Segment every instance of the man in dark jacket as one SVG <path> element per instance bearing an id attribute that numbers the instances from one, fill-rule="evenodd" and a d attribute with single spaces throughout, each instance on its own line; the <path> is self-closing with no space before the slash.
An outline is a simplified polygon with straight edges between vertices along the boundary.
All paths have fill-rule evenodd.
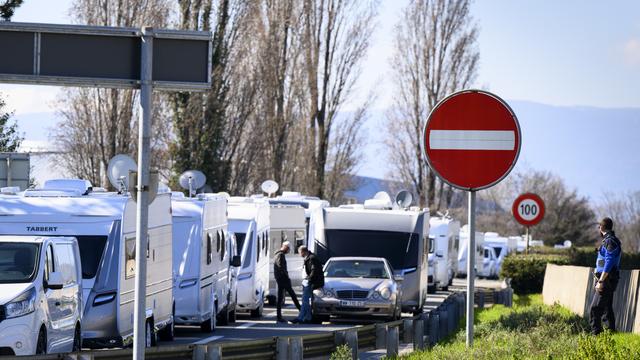
<path id="1" fill-rule="evenodd" d="M 607 217 L 601 220 L 598 226 L 600 235 L 603 239 L 598 251 L 596 263 L 596 273 L 597 281 L 590 311 L 590 321 L 593 334 L 598 335 L 602 330 L 602 322 L 604 322 L 609 330 L 615 331 L 615 317 L 613 309 L 613 296 L 619 280 L 619 273 L 620 261 L 622 253 L 621 242 L 615 235 L 613 228 L 613 221 Z"/>
<path id="2" fill-rule="evenodd" d="M 290 251 L 290 241 L 285 241 L 282 245 L 281 249 L 276 252 L 274 256 L 274 275 L 277 285 L 277 322 L 287 322 L 282 316 L 282 307 L 285 301 L 285 291 L 289 294 L 297 309 L 300 310 L 300 306 L 295 292 L 292 287 L 287 268 L 286 256 Z"/>
<path id="3" fill-rule="evenodd" d="M 294 323 L 310 323 L 312 319 L 311 303 L 313 294 L 313 290 L 319 289 L 324 286 L 324 275 L 321 262 L 305 245 L 298 248 L 300 254 L 304 259 L 304 268 L 307 276 L 303 281 L 303 291 L 301 309 L 297 318 L 292 321 Z"/>

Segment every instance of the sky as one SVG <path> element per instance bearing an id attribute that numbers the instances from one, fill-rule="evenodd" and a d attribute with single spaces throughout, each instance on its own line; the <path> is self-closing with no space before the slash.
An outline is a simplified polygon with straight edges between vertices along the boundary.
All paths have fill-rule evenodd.
<path id="1" fill-rule="evenodd" d="M 578 124 L 574 134 L 567 135 L 580 137 L 586 129 L 580 129 L 581 111 L 598 113 L 591 120 L 593 124 L 604 122 L 621 108 L 629 109 L 619 127 L 640 134 L 640 108 L 640 5 L 640 1 L 628 0 L 609 2 L 590 0 L 566 0 L 562 1 L 542 0 L 475 0 L 470 11 L 479 30 L 478 46 L 480 61 L 476 86 L 493 92 L 509 102 L 517 103 L 531 122 L 540 114 L 555 107 L 572 107 L 579 110 L 554 112 L 552 116 L 562 122 L 562 116 L 572 116 L 572 124 Z M 368 126 L 368 144 L 360 174 L 379 177 L 384 176 L 376 153 L 382 140 L 380 126 L 384 112 L 392 103 L 393 86 L 389 60 L 392 50 L 394 25 L 401 19 L 401 10 L 409 0 L 381 0 L 377 26 L 371 40 L 371 47 L 364 63 L 356 97 L 346 104 L 344 111 L 354 109 L 371 89 L 376 89 L 377 99 L 373 107 L 377 114 Z M 0 85 L 0 90 L 21 125 L 30 122 L 24 128 L 27 140 L 46 140 L 49 127 L 55 125 L 54 105 L 60 89 L 50 86 L 6 85 Z M 72 0 L 26 0 L 16 12 L 13 22 L 69 23 L 68 10 Z M 539 147 L 533 147 L 539 152 L 528 157 L 535 159 L 530 166 L 558 170 L 551 152 L 547 153 Z M 591 195 L 595 188 L 603 188 L 604 184 L 588 185 L 576 175 L 566 175 L 576 179 L 570 184 Z M 625 169 L 624 189 L 634 188 L 627 178 L 640 178 L 640 169 Z M 552 107 L 543 111 L 535 107 L 522 105 L 528 103 L 544 104 Z M 598 111 L 602 109 L 619 109 L 610 113 Z M 579 149 L 571 149 L 579 156 Z M 42 121 L 48 126 L 36 125 Z M 629 150 L 639 152 L 637 147 Z"/>

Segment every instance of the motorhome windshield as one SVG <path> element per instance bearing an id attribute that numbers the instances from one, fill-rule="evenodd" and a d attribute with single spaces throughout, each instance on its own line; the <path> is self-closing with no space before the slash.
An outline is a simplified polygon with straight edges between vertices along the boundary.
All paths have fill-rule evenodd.
<path id="1" fill-rule="evenodd" d="M 251 265 L 251 261 L 253 248 L 253 243 L 251 235 L 253 235 L 249 232 L 247 237 L 247 233 L 235 233 L 236 237 L 237 244 L 238 254 L 241 254 L 242 258 L 242 268 L 247 268 Z M 244 254 L 241 252 L 246 241 L 247 244 L 246 249 Z"/>
<path id="2" fill-rule="evenodd" d="M 83 279 L 91 279 L 95 277 L 104 251 L 107 240 L 107 236 L 75 236 L 78 241 L 79 248 L 81 259 L 81 263 Z"/>
<path id="3" fill-rule="evenodd" d="M 325 271 L 325 277 L 334 278 L 340 277 L 345 278 L 365 278 L 386 279 L 390 278 L 382 261 L 374 261 L 366 260 L 368 261 L 354 260 L 338 260 L 329 262 Z"/>
<path id="4" fill-rule="evenodd" d="M 37 272 L 38 257 L 40 245 L 32 243 L 6 242 L 0 242 L 0 283 L 27 283 L 32 282 Z"/>
<path id="5" fill-rule="evenodd" d="M 499 257 L 501 253 L 502 249 L 502 247 L 500 246 L 493 246 L 496 256 L 497 257 Z"/>
<path id="6" fill-rule="evenodd" d="M 326 254 L 322 257 L 325 262 L 329 257 L 350 256 L 375 257 L 386 258 L 394 269 L 407 269 L 417 267 L 418 259 L 418 235 L 414 233 L 362 230 L 346 230 L 326 229 Z"/>

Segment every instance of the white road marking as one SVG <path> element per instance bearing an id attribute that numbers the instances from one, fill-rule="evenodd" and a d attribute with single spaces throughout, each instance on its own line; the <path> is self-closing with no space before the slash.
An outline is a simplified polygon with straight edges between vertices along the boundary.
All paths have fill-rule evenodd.
<path id="1" fill-rule="evenodd" d="M 472 130 L 431 130 L 429 136 L 429 145 L 431 149 L 436 150 L 505 150 L 512 151 L 515 147 L 515 132 L 510 130 L 508 131 Z"/>
<path id="2" fill-rule="evenodd" d="M 193 343 L 195 345 L 202 345 L 207 344 L 211 342 L 225 337 L 223 336 L 213 336 L 209 337 Z"/>
<path id="3" fill-rule="evenodd" d="M 256 323 L 247 322 L 243 324 L 234 328 L 238 329 L 246 329 L 253 326 L 257 324 L 258 323 Z"/>

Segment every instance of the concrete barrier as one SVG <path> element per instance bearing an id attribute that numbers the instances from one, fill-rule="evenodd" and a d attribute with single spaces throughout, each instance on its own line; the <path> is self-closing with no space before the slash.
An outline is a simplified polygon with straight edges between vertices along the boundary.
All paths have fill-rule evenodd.
<path id="1" fill-rule="evenodd" d="M 590 310 L 590 305 L 594 294 L 595 280 L 592 274 L 594 268 L 571 266 L 562 266 L 551 264 L 547 264 L 543 288 L 543 300 L 545 304 L 550 305 L 558 303 L 568 308 L 573 312 L 588 319 Z M 621 270 L 620 275 L 620 280 L 614 294 L 614 310 L 616 314 L 616 329 L 619 331 L 640 333 L 640 270 Z"/>

